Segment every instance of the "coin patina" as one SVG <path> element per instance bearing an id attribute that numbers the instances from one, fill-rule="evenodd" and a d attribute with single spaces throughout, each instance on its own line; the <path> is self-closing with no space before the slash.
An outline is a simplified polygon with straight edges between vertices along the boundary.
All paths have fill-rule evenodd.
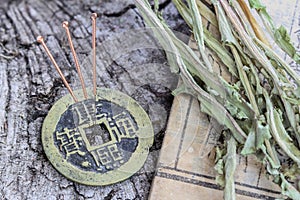
<path id="1" fill-rule="evenodd" d="M 95 97 L 92 92 L 88 90 L 89 98 L 85 99 L 81 90 L 74 91 L 79 100 L 78 102 L 74 102 L 71 95 L 67 95 L 58 100 L 51 109 L 45 119 L 42 130 L 42 142 L 45 153 L 52 164 L 58 171 L 66 177 L 76 182 L 88 185 L 109 185 L 126 179 L 134 174 L 143 166 L 153 142 L 153 130 L 151 122 L 148 116 L 141 106 L 132 98 L 121 92 L 103 88 L 97 88 L 97 94 Z"/>

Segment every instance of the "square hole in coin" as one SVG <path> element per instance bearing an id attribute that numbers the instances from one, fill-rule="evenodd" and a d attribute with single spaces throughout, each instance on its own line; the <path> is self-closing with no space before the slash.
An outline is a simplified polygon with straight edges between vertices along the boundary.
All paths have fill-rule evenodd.
<path id="1" fill-rule="evenodd" d="M 91 146 L 97 146 L 110 142 L 112 139 L 110 135 L 110 133 L 107 128 L 105 124 L 103 123 L 99 124 L 96 124 L 84 129 L 86 136 Z"/>

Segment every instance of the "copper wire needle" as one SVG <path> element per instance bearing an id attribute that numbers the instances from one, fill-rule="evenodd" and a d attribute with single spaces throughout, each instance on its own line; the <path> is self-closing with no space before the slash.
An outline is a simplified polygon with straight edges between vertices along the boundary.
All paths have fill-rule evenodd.
<path id="1" fill-rule="evenodd" d="M 59 74 L 64 84 L 67 88 L 68 90 L 75 102 L 79 102 L 78 101 L 73 92 L 70 86 L 64 76 L 62 72 L 56 62 L 51 53 L 46 45 L 42 36 L 38 36 L 37 38 L 37 42 L 41 44 L 45 50 L 49 57 L 51 61 L 55 67 Z"/>
<path id="2" fill-rule="evenodd" d="M 93 91 L 95 97 L 97 93 L 96 76 L 96 21 L 97 15 L 96 13 L 92 13 L 91 17 L 92 23 L 92 41 L 93 57 Z"/>
<path id="3" fill-rule="evenodd" d="M 67 35 L 70 47 L 75 61 L 75 64 L 80 81 L 82 86 L 83 92 L 85 99 L 89 98 L 88 97 L 83 78 L 79 64 L 77 56 L 72 42 L 71 35 L 69 29 L 69 23 L 66 21 L 64 21 L 62 25 L 65 28 Z"/>

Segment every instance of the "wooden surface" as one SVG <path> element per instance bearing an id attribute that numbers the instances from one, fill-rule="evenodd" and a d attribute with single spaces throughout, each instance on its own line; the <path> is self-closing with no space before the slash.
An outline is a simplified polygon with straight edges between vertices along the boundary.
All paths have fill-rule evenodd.
<path id="1" fill-rule="evenodd" d="M 66 36 L 61 24 L 65 20 L 69 20 L 75 48 L 80 61 L 86 60 L 91 50 L 91 23 L 89 19 L 91 12 L 97 12 L 100 16 L 97 21 L 97 44 L 104 42 L 113 36 L 134 29 L 145 26 L 132 1 L 115 0 L 111 1 L 61 1 L 57 0 L 47 1 L 25 0 L 13 1 L 5 0 L 0 2 L 0 183 L 0 199 L 49 199 L 147 199 L 157 160 L 167 120 L 173 97 L 170 93 L 176 84 L 177 78 L 170 73 L 164 54 L 161 50 L 153 49 L 137 49 L 125 52 L 119 51 L 121 55 L 114 62 L 98 71 L 98 86 L 120 90 L 136 99 L 150 115 L 155 131 L 155 141 L 145 165 L 137 174 L 125 181 L 114 185 L 102 187 L 90 187 L 71 182 L 57 172 L 48 161 L 42 149 L 40 134 L 43 121 L 54 102 L 67 92 L 60 78 L 42 49 L 35 40 L 39 33 L 45 37 L 46 42 L 71 85 L 75 89 L 80 87 L 74 64 L 67 41 Z M 170 1 L 162 1 L 161 8 L 168 23 L 176 30 L 188 33 L 187 29 Z M 87 68 L 91 65 L 82 65 Z"/>

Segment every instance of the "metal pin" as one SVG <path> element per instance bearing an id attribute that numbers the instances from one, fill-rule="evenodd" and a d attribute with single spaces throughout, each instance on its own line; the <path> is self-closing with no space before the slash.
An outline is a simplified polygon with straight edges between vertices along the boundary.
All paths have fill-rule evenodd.
<path id="1" fill-rule="evenodd" d="M 55 67 L 59 74 L 64 84 L 67 88 L 68 90 L 75 102 L 79 102 L 78 101 L 73 92 L 70 86 L 64 76 L 62 72 L 56 62 L 51 53 L 46 45 L 42 36 L 38 36 L 37 38 L 37 42 L 41 44 L 45 50 L 49 57 L 51 61 Z"/>
<path id="2" fill-rule="evenodd" d="M 87 93 L 85 86 L 85 85 L 82 74 L 80 68 L 76 53 L 72 42 L 71 35 L 69 29 L 69 23 L 66 21 L 64 21 L 62 25 L 65 28 L 67 35 L 70 47 L 75 61 L 75 64 L 79 78 L 82 86 L 83 92 L 85 99 L 87 99 L 88 98 Z"/>
<path id="3" fill-rule="evenodd" d="M 92 13 L 91 17 L 92 23 L 92 40 L 93 56 L 93 92 L 96 97 L 97 92 L 96 77 L 96 21 L 97 15 L 96 13 Z"/>

